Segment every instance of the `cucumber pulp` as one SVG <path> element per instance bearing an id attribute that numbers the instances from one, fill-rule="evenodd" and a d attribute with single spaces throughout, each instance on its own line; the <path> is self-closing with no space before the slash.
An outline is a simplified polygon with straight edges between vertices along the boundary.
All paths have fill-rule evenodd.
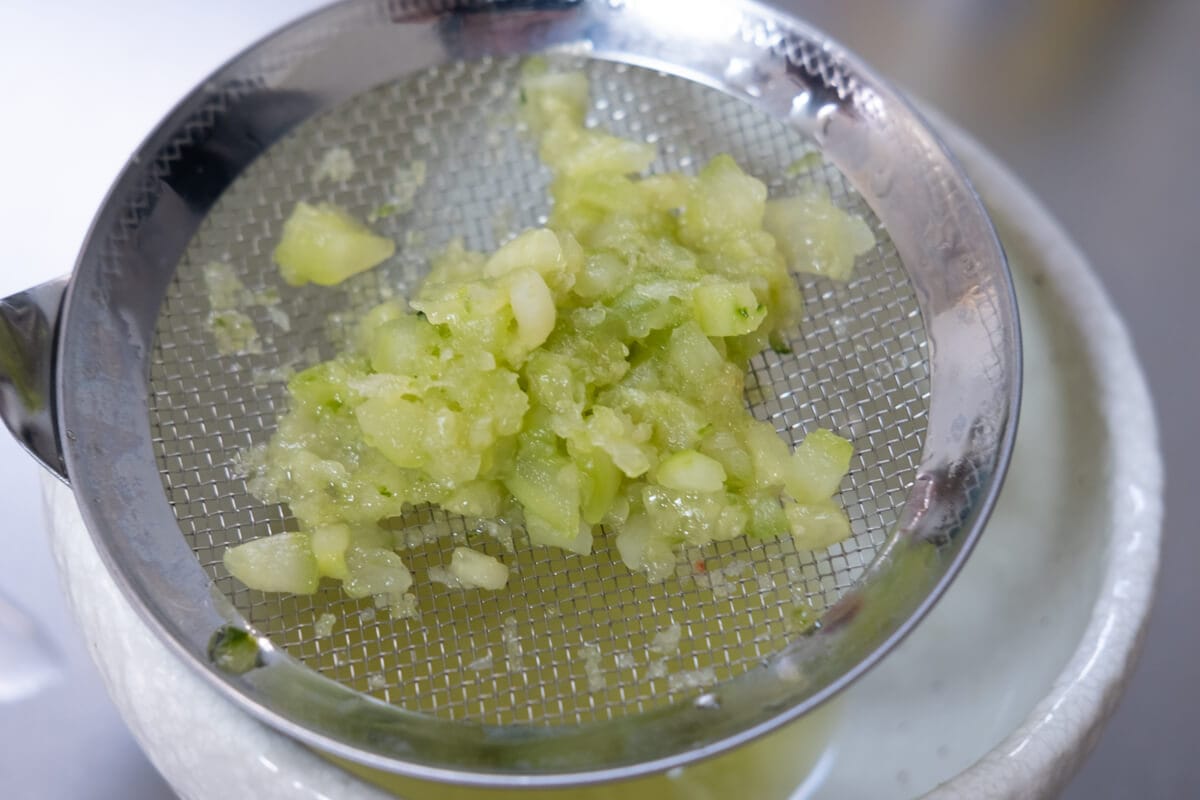
<path id="1" fill-rule="evenodd" d="M 303 531 L 285 549 L 292 565 L 285 581 L 262 564 L 251 542 L 226 554 L 236 578 L 253 587 L 313 592 L 318 575 L 342 581 L 348 594 L 399 603 L 412 579 L 377 524 L 423 502 L 437 504 L 470 517 L 522 516 L 531 543 L 587 553 L 600 524 L 609 527 L 625 565 L 657 580 L 671 574 L 678 548 L 738 537 L 792 534 L 800 547 L 821 549 L 851 534 L 848 520 L 831 498 L 849 468 L 851 444 L 827 431 L 813 432 L 793 454 L 772 426 L 752 417 L 743 401 L 747 359 L 797 320 L 803 303 L 787 269 L 803 243 L 780 234 L 792 214 L 817 200 L 769 209 L 766 187 L 727 156 L 717 157 L 693 177 L 677 173 L 639 177 L 655 157 L 653 147 L 583 127 L 588 88 L 582 76 L 548 72 L 535 62 L 521 78 L 522 111 L 553 174 L 554 209 L 546 228 L 525 232 L 489 256 L 452 243 L 433 261 L 429 275 L 408 304 L 390 300 L 365 315 L 349 351 L 298 374 L 289 382 L 290 406 L 249 484 L 259 497 L 288 502 Z M 302 246 L 286 231 L 277 255 L 289 281 L 333 282 L 391 254 L 363 228 L 326 207 L 309 207 L 304 214 L 326 215 L 314 244 Z M 843 260 L 862 250 L 861 230 L 822 206 L 803 235 L 858 236 L 858 241 L 816 244 Z M 465 583 L 499 589 L 503 565 L 466 550 L 451 564 Z"/>

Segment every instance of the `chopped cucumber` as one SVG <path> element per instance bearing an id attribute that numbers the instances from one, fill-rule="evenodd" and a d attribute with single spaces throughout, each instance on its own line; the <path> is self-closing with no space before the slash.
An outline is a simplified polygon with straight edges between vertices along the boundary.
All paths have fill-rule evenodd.
<path id="1" fill-rule="evenodd" d="M 315 170 L 312 177 L 312 183 L 317 184 L 327 180 L 337 183 L 344 183 L 352 178 L 356 169 L 356 164 L 350 151 L 344 147 L 335 146 L 324 153 Z"/>
<path id="2" fill-rule="evenodd" d="M 801 301 L 785 260 L 797 257 L 800 235 L 812 268 L 841 275 L 865 242 L 853 220 L 812 200 L 768 201 L 766 187 L 727 156 L 716 157 L 695 176 L 674 173 L 640 177 L 657 156 L 653 147 L 584 127 L 588 84 L 582 75 L 552 73 L 534 61 L 520 79 L 523 114 L 552 173 L 553 211 L 546 227 L 522 233 L 490 255 L 469 251 L 457 240 L 432 260 L 430 273 L 407 303 L 389 300 L 363 316 L 348 351 L 291 378 L 289 407 L 250 480 L 251 490 L 264 499 L 288 503 L 304 531 L 287 547 L 276 544 L 283 562 L 273 563 L 265 550 L 230 550 L 231 572 L 248 585 L 312 592 L 320 575 L 338 579 L 350 597 L 372 597 L 401 614 L 413 605 L 412 578 L 380 523 L 426 503 L 476 518 L 523 519 L 530 543 L 589 554 L 600 524 L 612 531 L 623 563 L 657 581 L 671 576 L 679 548 L 741 537 L 792 535 L 799 546 L 818 549 L 850 534 L 849 524 L 832 499 L 853 454 L 849 442 L 815 431 L 792 453 L 771 425 L 751 417 L 744 398 L 747 360 L 796 323 Z M 298 205 L 275 255 L 289 283 L 335 283 L 390 256 L 394 247 L 334 207 Z M 497 590 L 507 583 L 507 569 L 493 558 L 459 547 L 446 570 L 429 571 L 442 581 Z M 815 216 L 802 224 L 792 218 L 806 209 Z"/>
<path id="3" fill-rule="evenodd" d="M 241 311 L 230 309 L 212 311 L 207 320 L 216 344 L 218 352 L 223 355 L 261 352 L 262 347 L 258 337 L 258 331 L 252 319 Z"/>
<path id="4" fill-rule="evenodd" d="M 694 450 L 684 450 L 675 453 L 662 460 L 657 467 L 655 477 L 657 483 L 668 488 L 687 491 L 710 492 L 720 491 L 724 486 L 726 474 L 720 462 Z"/>
<path id="5" fill-rule="evenodd" d="M 582 266 L 583 254 L 577 242 L 568 234 L 560 236 L 547 229 L 534 229 L 523 233 L 497 250 L 483 265 L 483 276 L 490 278 L 496 278 L 525 269 L 532 269 L 542 277 L 545 283 L 564 290 L 571 288 Z"/>
<path id="6" fill-rule="evenodd" d="M 223 671 L 233 674 L 242 674 L 260 665 L 261 661 L 258 643 L 248 632 L 230 625 L 226 625 L 219 629 L 213 636 L 209 644 L 209 655 L 214 665 Z"/>
<path id="7" fill-rule="evenodd" d="M 507 584 L 509 572 L 508 568 L 495 558 L 464 547 L 456 547 L 452 554 L 451 563 L 448 569 L 449 573 L 456 578 L 464 588 L 480 588 L 493 591 L 499 590 Z"/>
<path id="8" fill-rule="evenodd" d="M 752 289 L 747 283 L 732 284 L 723 282 L 699 285 L 693 292 L 692 297 L 697 322 L 706 335 L 715 337 L 736 336 L 749 333 L 757 329 L 767 315 L 766 306 L 759 302 Z"/>
<path id="9" fill-rule="evenodd" d="M 581 519 L 580 500 L 580 473 L 578 467 L 558 448 L 556 435 L 547 428 L 535 427 L 522 434 L 519 447 L 510 473 L 505 480 L 506 487 L 523 508 L 530 537 L 535 544 L 553 545 L 565 548 L 575 540 L 579 533 Z"/>
<path id="10" fill-rule="evenodd" d="M 556 317 L 556 309 L 553 296 L 541 275 L 534 270 L 522 270 L 514 275 L 509 288 L 509 299 L 517 326 L 517 336 L 522 345 L 531 350 L 545 342 L 554 328 Z"/>
<path id="11" fill-rule="evenodd" d="M 315 527 L 311 533 L 311 545 L 321 575 L 343 581 L 349 577 L 345 556 L 351 542 L 351 531 L 348 525 L 335 524 Z"/>
<path id="12" fill-rule="evenodd" d="M 390 239 L 376 235 L 342 209 L 327 203 L 315 205 L 299 202 L 284 224 L 281 240 L 274 252 L 274 260 L 279 265 L 282 277 L 289 285 L 298 286 L 310 282 L 325 286 L 335 285 L 356 274 L 368 270 L 389 258 L 395 253 L 395 244 Z"/>
<path id="13" fill-rule="evenodd" d="M 250 295 L 231 264 L 218 261 L 213 261 L 205 264 L 202 269 L 204 282 L 211 309 L 217 311 L 236 309 L 245 305 Z"/>
<path id="14" fill-rule="evenodd" d="M 586 76 L 577 72 L 558 73 L 550 71 L 544 59 L 531 59 L 523 66 L 519 92 L 521 110 L 530 126 L 536 130 L 543 130 L 560 120 L 582 127 L 588 104 L 590 88 Z"/>
<path id="15" fill-rule="evenodd" d="M 746 234 L 761 233 L 767 195 L 766 186 L 756 178 L 745 174 L 729 155 L 720 155 L 709 162 L 701 171 L 692 187 L 679 220 L 679 233 L 681 242 L 702 252 L 710 251 L 719 252 L 729 249 L 740 249 L 748 243 Z"/>
<path id="16" fill-rule="evenodd" d="M 308 534 L 296 532 L 278 534 L 250 541 L 226 550 L 223 559 L 226 568 L 232 576 L 251 588 L 267 592 L 284 592 L 298 594 L 310 594 L 316 591 L 320 578 L 318 562 L 313 552 Z"/>
<path id="17" fill-rule="evenodd" d="M 347 595 L 354 598 L 373 596 L 383 598 L 385 606 L 400 603 L 403 595 L 412 586 L 412 577 L 399 555 L 385 548 L 352 547 L 346 558 L 349 577 L 342 584 Z"/>
<path id="18" fill-rule="evenodd" d="M 817 502 L 831 497 L 837 490 L 842 479 L 848 471 L 854 448 L 850 442 L 826 430 L 818 429 L 807 435 L 792 455 L 789 473 L 785 478 L 785 486 L 793 498 L 802 503 Z"/>
<path id="19" fill-rule="evenodd" d="M 844 512 L 834 504 L 832 500 L 826 499 L 816 503 L 803 505 L 791 502 L 785 503 L 785 511 L 793 539 L 798 549 L 814 551 L 825 549 L 848 538 L 851 534 L 851 526 Z"/>
<path id="20" fill-rule="evenodd" d="M 661 581 L 673 574 L 676 559 L 671 544 L 656 533 L 650 518 L 643 514 L 630 517 L 616 538 L 616 545 L 623 562 L 629 569 L 644 572 L 651 581 Z"/>
<path id="21" fill-rule="evenodd" d="M 811 191 L 803 195 L 773 200 L 766 204 L 763 226 L 776 240 L 778 247 L 794 270 L 845 281 L 849 278 L 856 259 L 874 247 L 875 239 L 869 227 L 861 218 L 851 215 L 837 207 L 825 192 Z"/>

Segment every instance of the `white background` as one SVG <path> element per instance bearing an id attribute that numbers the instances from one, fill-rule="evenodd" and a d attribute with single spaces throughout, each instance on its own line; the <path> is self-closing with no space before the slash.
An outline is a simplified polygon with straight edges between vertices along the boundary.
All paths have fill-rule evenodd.
<path id="1" fill-rule="evenodd" d="M 1070 798 L 1170 798 L 1200 795 L 1200 760 L 1194 757 L 1200 710 L 1191 679 L 1200 650 L 1195 573 L 1200 567 L 1200 538 L 1187 501 L 1200 479 L 1195 409 L 1200 405 L 1197 319 L 1200 188 L 1200 53 L 1200 2 L 1100 3 L 914 0 L 898 16 L 890 0 L 847 0 L 842 4 L 819 3 L 821 24 L 884 71 L 940 106 L 1000 155 L 1045 201 L 1087 252 L 1129 323 L 1156 396 L 1169 484 L 1162 584 L 1145 655 L 1123 705 L 1094 756 L 1068 792 Z M 205 3 L 127 0 L 106 3 L 6 1 L 0 10 L 0 297 L 69 271 L 92 216 L 129 153 L 172 105 L 219 64 L 281 22 L 320 4 L 314 0 L 210 0 Z M 106 697 L 86 652 L 85 639 L 67 615 L 43 531 L 37 468 L 8 437 L 0 434 L 0 593 L 24 606 L 51 639 L 61 671 L 58 682 L 33 698 L 0 705 L 0 794 L 7 798 L 157 798 L 171 795 L 133 743 Z M 1088 19 L 1054 17 L 1054 8 L 1071 8 Z"/>
<path id="2" fill-rule="evenodd" d="M 69 272 L 84 236 L 112 181 L 143 137 L 184 94 L 220 64 L 288 18 L 320 4 L 303 0 L 215 0 L 194 4 L 156 0 L 48 3 L 5 0 L 0 5 L 0 190 L 0 297 Z M 56 647 L 63 671 L 57 683 L 37 696 L 18 703 L 0 704 L 0 796 L 13 800 L 79 800 L 85 798 L 155 800 L 174 796 L 139 751 L 110 702 L 86 651 L 85 640 L 68 615 L 45 535 L 37 467 L 9 436 L 0 433 L 0 538 L 5 554 L 0 560 L 0 593 L 21 605 L 40 623 Z"/>

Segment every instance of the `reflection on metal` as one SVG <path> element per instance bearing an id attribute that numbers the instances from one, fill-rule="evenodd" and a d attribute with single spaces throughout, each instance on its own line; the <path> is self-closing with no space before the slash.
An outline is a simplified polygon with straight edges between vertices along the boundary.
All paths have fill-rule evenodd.
<path id="1" fill-rule="evenodd" d="M 58 279 L 0 300 L 0 417 L 24 448 L 59 477 L 65 479 L 65 467 L 54 423 L 53 354 L 57 316 L 66 285 L 66 279 Z"/>

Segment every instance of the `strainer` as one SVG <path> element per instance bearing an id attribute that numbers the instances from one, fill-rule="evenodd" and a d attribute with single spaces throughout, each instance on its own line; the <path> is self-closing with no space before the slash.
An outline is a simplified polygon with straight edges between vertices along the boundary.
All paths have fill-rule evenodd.
<path id="1" fill-rule="evenodd" d="M 173 111 L 131 159 L 97 217 L 69 285 L 46 285 L 3 302 L 1 409 L 14 432 L 46 466 L 69 478 L 99 549 L 131 601 L 177 653 L 251 713 L 312 745 L 373 767 L 430 779 L 485 785 L 563 785 L 632 776 L 687 763 L 747 741 L 811 710 L 869 668 L 917 622 L 956 572 L 986 520 L 1008 461 L 1019 393 L 1019 338 L 1012 290 L 1002 252 L 980 203 L 945 151 L 910 108 L 836 45 L 797 21 L 751 3 L 611 2 L 360 2 L 333 5 L 264 40 L 217 72 Z M 820 426 L 854 441 L 856 458 L 840 493 L 854 536 L 822 553 L 797 552 L 788 540 L 725 542 L 682 554 L 675 576 L 655 585 L 625 570 L 606 536 L 586 558 L 519 544 L 515 552 L 436 508 L 416 507 L 398 521 L 405 561 L 419 579 L 417 614 L 395 619 L 330 587 L 310 597 L 270 595 L 241 588 L 220 565 L 225 546 L 295 527 L 287 509 L 252 497 L 237 465 L 242 452 L 268 439 L 286 400 L 287 372 L 331 355 L 358 312 L 416 285 L 431 253 L 454 237 L 485 250 L 545 218 L 548 176 L 514 124 L 512 89 L 520 55 L 549 51 L 585 70 L 593 87 L 592 123 L 659 145 L 657 169 L 689 170 L 726 151 L 779 196 L 816 183 L 872 225 L 877 243 L 846 284 L 796 275 L 807 304 L 804 321 L 787 335 L 790 353 L 767 352 L 753 359 L 746 402 L 793 444 Z M 269 260 L 283 220 L 298 199 L 331 199 L 364 218 L 420 163 L 427 177 L 411 204 L 375 224 L 402 245 L 394 260 L 335 289 L 286 287 Z M 221 356 L 212 337 L 202 266 L 215 259 L 231 265 L 264 302 L 247 307 L 259 336 L 253 352 Z M 514 571 L 508 588 L 498 593 L 455 592 L 421 579 L 463 541 L 502 557 Z M 234 671 L 213 662 L 213 645 L 245 631 L 258 656 Z M 349 182 L 315 180 L 319 161 L 335 146 L 349 149 L 358 168 Z"/>

